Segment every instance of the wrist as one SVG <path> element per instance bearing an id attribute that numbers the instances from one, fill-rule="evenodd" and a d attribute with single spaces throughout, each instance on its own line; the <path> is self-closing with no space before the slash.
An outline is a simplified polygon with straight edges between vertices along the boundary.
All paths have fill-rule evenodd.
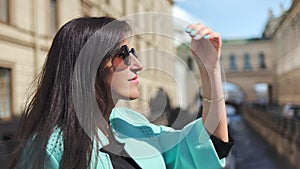
<path id="1" fill-rule="evenodd" d="M 220 64 L 217 64 L 217 65 L 210 67 L 206 67 L 206 70 L 208 74 L 212 74 L 219 73 L 221 72 L 221 68 Z"/>
<path id="2" fill-rule="evenodd" d="M 213 98 L 202 96 L 202 100 L 205 102 L 209 103 L 210 105 L 213 101 L 214 102 L 218 103 L 224 99 L 225 99 L 225 96 L 223 95 L 219 98 Z"/>
<path id="3" fill-rule="evenodd" d="M 201 73 L 206 72 L 211 72 L 220 71 L 221 69 L 220 61 L 216 61 L 216 63 L 212 64 L 213 65 L 203 63 L 201 60 L 202 59 L 197 58 L 195 59 L 198 66 L 198 69 L 199 67 Z"/>

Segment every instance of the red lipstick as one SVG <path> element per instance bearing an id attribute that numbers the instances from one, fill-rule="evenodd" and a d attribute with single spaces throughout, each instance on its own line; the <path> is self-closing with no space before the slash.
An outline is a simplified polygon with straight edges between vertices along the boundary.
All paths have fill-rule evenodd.
<path id="1" fill-rule="evenodd" d="M 135 76 L 129 80 L 131 82 L 136 83 L 140 82 L 138 80 L 138 76 Z"/>

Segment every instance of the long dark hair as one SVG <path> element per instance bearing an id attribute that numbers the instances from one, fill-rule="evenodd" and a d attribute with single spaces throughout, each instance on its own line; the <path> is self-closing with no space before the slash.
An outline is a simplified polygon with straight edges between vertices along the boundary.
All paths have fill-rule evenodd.
<path id="1" fill-rule="evenodd" d="M 95 134 L 99 128 L 99 123 L 103 117 L 101 114 L 105 114 L 111 111 L 106 106 L 108 103 L 108 92 L 104 84 L 103 76 L 100 63 L 96 63 L 100 68 L 96 69 L 94 83 L 95 96 L 100 112 L 91 111 L 87 110 L 83 116 L 93 118 L 83 118 L 91 121 L 88 128 L 84 128 L 81 124 L 74 107 L 74 101 L 72 94 L 74 86 L 73 84 L 79 80 L 74 74 L 76 63 L 85 45 L 92 37 L 95 42 L 93 43 L 100 46 L 110 46 L 110 49 L 106 51 L 99 51 L 96 46 L 88 48 L 90 50 L 95 50 L 96 52 L 89 52 L 95 55 L 85 56 L 93 58 L 86 58 L 92 61 L 87 63 L 93 64 L 93 59 L 97 58 L 97 52 L 106 58 L 113 55 L 121 44 L 124 35 L 130 32 L 130 27 L 127 22 L 108 17 L 85 17 L 71 20 L 60 29 L 55 36 L 42 71 L 37 82 L 37 89 L 32 98 L 28 103 L 23 113 L 17 137 L 18 145 L 12 159 L 10 168 L 44 168 L 46 152 L 46 147 L 50 136 L 55 128 L 59 128 L 63 137 L 63 146 L 64 148 L 62 158 L 60 162 L 60 168 L 76 168 L 81 169 L 89 167 L 91 159 L 93 140 L 89 134 Z M 114 21 L 118 25 L 103 27 Z M 84 65 L 87 69 L 91 65 Z"/>

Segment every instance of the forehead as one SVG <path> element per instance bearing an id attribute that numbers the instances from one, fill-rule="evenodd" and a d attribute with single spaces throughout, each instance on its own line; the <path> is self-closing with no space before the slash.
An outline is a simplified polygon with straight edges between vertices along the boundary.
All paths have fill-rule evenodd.
<path id="1" fill-rule="evenodd" d="M 130 48 L 130 40 L 128 38 L 124 40 L 122 44 L 121 42 L 121 46 L 126 45 Z"/>

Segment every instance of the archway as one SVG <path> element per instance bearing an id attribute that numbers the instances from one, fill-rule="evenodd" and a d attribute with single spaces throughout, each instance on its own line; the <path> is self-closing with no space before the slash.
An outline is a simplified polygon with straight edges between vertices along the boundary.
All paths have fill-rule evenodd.
<path id="1" fill-rule="evenodd" d="M 226 97 L 226 101 L 229 102 L 237 104 L 242 104 L 246 99 L 247 98 L 245 93 L 243 89 L 239 86 L 233 83 L 229 82 L 225 82 L 223 83 L 224 93 Z"/>
<path id="2" fill-rule="evenodd" d="M 237 114 L 241 113 L 242 109 L 242 105 L 246 100 L 246 95 L 243 89 L 239 86 L 233 83 L 229 82 L 225 82 L 224 84 L 223 82 L 224 93 L 226 97 L 226 105 L 227 115 L 229 116 L 233 114 Z"/>

